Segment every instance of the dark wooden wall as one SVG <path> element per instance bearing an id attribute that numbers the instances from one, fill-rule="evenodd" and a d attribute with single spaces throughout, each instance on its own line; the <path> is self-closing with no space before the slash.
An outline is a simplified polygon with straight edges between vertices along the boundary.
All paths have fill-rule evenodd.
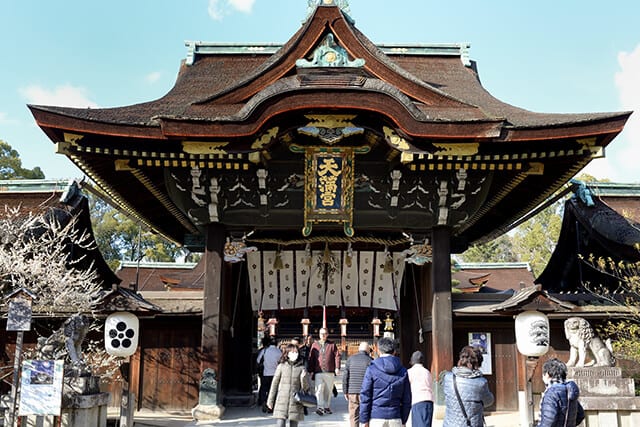
<path id="1" fill-rule="evenodd" d="M 486 375 L 490 389 L 494 394 L 496 400 L 493 406 L 487 409 L 491 411 L 518 411 L 518 360 L 520 356 L 515 345 L 515 336 L 513 319 L 509 317 L 504 319 L 496 320 L 489 318 L 471 318 L 454 319 L 453 343 L 454 349 L 454 359 L 453 364 L 457 363 L 458 353 L 463 346 L 468 345 L 468 332 L 486 332 L 491 333 L 492 355 L 492 375 Z"/>
<path id="2" fill-rule="evenodd" d="M 178 317 L 171 319 L 162 319 L 144 325 L 144 329 L 141 333 L 140 362 L 139 397 L 138 404 L 140 408 L 152 410 L 173 410 L 193 408 L 197 405 L 200 376 L 200 359 L 198 351 L 200 346 L 201 326 L 200 318 L 183 318 Z"/>
<path id="3" fill-rule="evenodd" d="M 154 319 L 141 319 L 139 348 L 137 353 L 131 358 L 131 372 L 130 389 L 136 396 L 136 409 L 188 412 L 197 405 L 200 376 L 200 358 L 199 354 L 201 331 L 201 316 L 196 316 L 159 317 Z M 119 407 L 122 385 L 121 381 L 115 381 L 105 385 L 106 390 L 112 395 L 110 406 Z"/>

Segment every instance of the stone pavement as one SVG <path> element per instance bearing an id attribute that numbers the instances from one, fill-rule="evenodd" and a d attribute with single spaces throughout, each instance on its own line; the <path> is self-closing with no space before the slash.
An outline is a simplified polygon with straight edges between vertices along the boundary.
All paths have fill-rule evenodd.
<path id="1" fill-rule="evenodd" d="M 208 426 L 232 426 L 251 427 L 274 426 L 276 421 L 269 415 L 262 413 L 259 407 L 229 407 L 225 412 L 221 420 L 208 422 L 195 422 L 189 417 L 162 413 L 142 412 L 136 413 L 134 427 L 185 427 Z M 349 426 L 347 404 L 341 392 L 337 398 L 332 399 L 332 406 L 333 414 L 320 416 L 311 411 L 304 421 L 299 423 L 299 427 L 317 426 L 328 427 L 342 427 Z M 515 427 L 519 425 L 519 414 L 515 413 L 508 413 L 492 414 L 486 417 L 487 427 Z M 434 420 L 433 427 L 442 427 L 442 420 Z"/>

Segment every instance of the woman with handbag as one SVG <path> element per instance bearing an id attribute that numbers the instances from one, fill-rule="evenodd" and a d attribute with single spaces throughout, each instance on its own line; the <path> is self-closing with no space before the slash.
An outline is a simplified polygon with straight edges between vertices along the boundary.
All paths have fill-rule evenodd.
<path id="1" fill-rule="evenodd" d="M 483 410 L 494 403 L 494 395 L 490 392 L 487 381 L 479 369 L 482 363 L 483 357 L 480 349 L 465 345 L 460 352 L 457 366 L 450 371 L 445 373 L 442 379 L 442 385 L 445 397 L 445 415 L 442 427 L 481 427 L 485 424 Z"/>
<path id="2" fill-rule="evenodd" d="M 267 400 L 267 407 L 273 410 L 273 417 L 277 419 L 276 427 L 285 427 L 287 419 L 289 422 L 289 427 L 298 427 L 298 422 L 304 419 L 303 405 L 296 400 L 296 394 L 300 392 L 308 391 L 310 387 L 307 372 L 304 367 L 304 361 L 299 357 L 297 345 L 292 344 L 287 345 L 278 365 L 270 389 Z"/>

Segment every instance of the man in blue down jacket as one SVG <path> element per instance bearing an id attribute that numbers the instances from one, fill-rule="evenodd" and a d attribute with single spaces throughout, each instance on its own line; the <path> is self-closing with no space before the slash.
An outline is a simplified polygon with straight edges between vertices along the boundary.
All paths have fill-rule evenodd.
<path id="1" fill-rule="evenodd" d="M 385 426 L 394 427 L 404 426 L 408 419 L 411 407 L 411 390 L 407 370 L 403 367 L 399 358 L 394 356 L 395 345 L 392 339 L 382 337 L 378 342 L 378 352 L 380 357 L 372 361 L 366 371 L 360 394 L 360 423 L 367 427 Z"/>
<path id="2" fill-rule="evenodd" d="M 584 411 L 578 399 L 579 395 L 579 389 L 575 382 L 571 381 L 566 382 L 567 369 L 565 363 L 555 358 L 546 361 L 543 366 L 543 380 L 547 386 L 541 401 L 541 412 L 538 427 L 575 427 L 583 421 L 584 417 Z"/>

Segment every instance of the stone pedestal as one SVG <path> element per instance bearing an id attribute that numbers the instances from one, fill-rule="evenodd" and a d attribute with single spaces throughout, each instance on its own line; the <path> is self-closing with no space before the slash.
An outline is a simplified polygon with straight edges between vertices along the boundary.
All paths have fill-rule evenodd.
<path id="1" fill-rule="evenodd" d="M 224 406 L 215 404 L 213 405 L 205 405 L 199 404 L 194 408 L 192 410 L 192 416 L 194 420 L 201 421 L 210 421 L 219 420 L 223 415 L 225 410 Z"/>
<path id="2" fill-rule="evenodd" d="M 89 377 L 65 377 L 63 381 L 63 386 L 62 409 L 60 417 L 48 416 L 34 416 L 22 417 L 23 420 L 21 425 L 29 427 L 47 427 L 51 426 L 72 427 L 106 427 L 107 423 L 107 408 L 110 396 L 109 393 L 102 393 L 99 389 L 99 377 L 87 376 Z"/>
<path id="3" fill-rule="evenodd" d="M 199 402 L 197 406 L 192 409 L 192 416 L 194 420 L 201 421 L 210 421 L 219 420 L 224 413 L 225 407 L 218 403 L 220 395 L 219 396 L 217 376 L 214 370 L 208 368 L 203 372 L 203 376 L 200 383 L 199 392 Z"/>
<path id="4" fill-rule="evenodd" d="M 633 378 L 622 378 L 622 369 L 615 367 L 589 367 L 579 368 L 569 367 L 568 372 L 568 379 L 575 381 L 580 389 L 580 401 L 585 411 L 585 419 L 584 426 L 589 427 L 604 426 L 608 427 L 619 426 L 640 426 L 640 397 L 635 397 L 635 387 Z"/>

